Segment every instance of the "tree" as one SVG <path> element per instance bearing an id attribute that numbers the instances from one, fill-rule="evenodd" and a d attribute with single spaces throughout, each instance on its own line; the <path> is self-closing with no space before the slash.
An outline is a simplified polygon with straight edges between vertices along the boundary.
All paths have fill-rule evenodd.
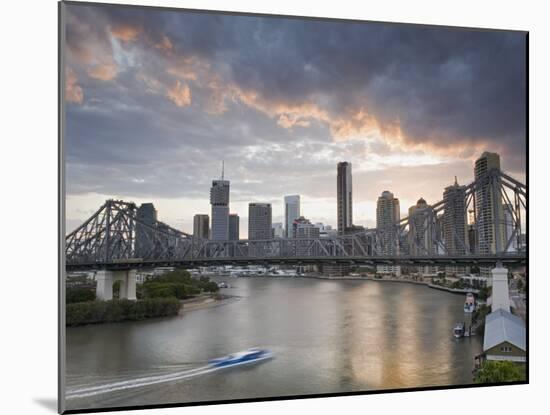
<path id="1" fill-rule="evenodd" d="M 486 361 L 477 372 L 474 379 L 474 383 L 498 383 L 520 381 L 525 380 L 524 373 L 515 363 L 508 361 Z"/>

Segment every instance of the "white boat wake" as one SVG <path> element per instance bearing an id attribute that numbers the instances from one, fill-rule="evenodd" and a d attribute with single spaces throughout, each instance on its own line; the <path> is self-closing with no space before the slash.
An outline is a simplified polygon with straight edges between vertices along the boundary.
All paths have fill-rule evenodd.
<path id="1" fill-rule="evenodd" d="M 182 380 L 218 371 L 226 368 L 258 362 L 272 358 L 269 356 L 262 358 L 251 361 L 240 362 L 222 367 L 216 367 L 209 365 L 204 366 L 193 369 L 182 371 L 164 375 L 152 376 L 106 384 L 79 388 L 66 391 L 66 399 L 84 398 L 101 394 L 123 390 Z"/>

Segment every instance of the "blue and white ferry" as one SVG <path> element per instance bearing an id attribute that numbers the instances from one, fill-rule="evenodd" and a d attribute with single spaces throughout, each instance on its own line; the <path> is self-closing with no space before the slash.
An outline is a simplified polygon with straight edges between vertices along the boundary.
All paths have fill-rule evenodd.
<path id="1" fill-rule="evenodd" d="M 240 352 L 231 354 L 223 357 L 213 359 L 208 362 L 210 366 L 219 368 L 224 367 L 228 367 L 246 364 L 253 363 L 269 359 L 273 357 L 273 355 L 270 351 L 265 349 L 252 348 L 245 351 Z"/>

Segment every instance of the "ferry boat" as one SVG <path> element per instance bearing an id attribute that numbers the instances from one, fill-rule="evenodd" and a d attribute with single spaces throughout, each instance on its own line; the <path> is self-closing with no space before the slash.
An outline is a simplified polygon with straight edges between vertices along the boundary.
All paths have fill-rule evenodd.
<path id="1" fill-rule="evenodd" d="M 272 358 L 273 356 L 269 350 L 263 349 L 252 348 L 247 350 L 211 360 L 208 362 L 210 366 L 219 368 L 223 367 L 227 367 L 257 362 Z"/>
<path id="2" fill-rule="evenodd" d="M 465 330 L 465 324 L 462 322 L 456 324 L 453 330 L 453 334 L 455 338 L 460 338 L 464 336 Z"/>
<path id="3" fill-rule="evenodd" d="M 473 313 L 475 310 L 475 298 L 473 294 L 471 293 L 467 293 L 466 298 L 464 305 L 464 312 L 467 313 Z"/>

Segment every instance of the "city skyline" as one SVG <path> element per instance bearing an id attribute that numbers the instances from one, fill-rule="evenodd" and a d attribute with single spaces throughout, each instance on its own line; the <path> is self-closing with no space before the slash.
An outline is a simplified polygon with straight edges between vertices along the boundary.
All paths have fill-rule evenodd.
<path id="1" fill-rule="evenodd" d="M 71 230 L 109 197 L 154 204 L 162 221 L 192 234 L 194 214 L 210 212 L 208 193 L 211 181 L 219 175 L 219 162 L 225 159 L 227 179 L 231 182 L 231 210 L 241 217 L 240 236 L 247 235 L 247 203 L 271 203 L 274 222 L 284 222 L 283 195 L 300 194 L 302 216 L 336 227 L 336 164 L 344 160 L 353 164 L 353 223 L 369 227 L 375 226 L 376 198 L 387 189 L 401 200 L 401 215 L 421 197 L 429 203 L 442 199 L 443 189 L 453 183 L 455 174 L 461 184 L 473 180 L 473 163 L 485 149 L 501 154 L 502 170 L 523 181 L 525 174 L 525 135 L 523 41 L 522 35 L 415 27 L 415 37 L 408 36 L 412 28 L 371 24 L 344 26 L 337 22 L 277 20 L 255 17 L 236 17 L 226 21 L 224 16 L 178 14 L 168 18 L 167 12 L 152 11 L 152 18 L 144 19 L 140 11 L 74 6 L 68 12 L 67 41 L 67 231 Z M 276 60 L 266 59 L 261 45 L 270 44 Z M 314 56 L 309 50 L 313 36 L 319 37 L 319 49 Z M 374 40 L 379 35 L 389 47 L 381 51 Z M 212 38 L 204 37 L 204 26 L 209 28 Z M 340 39 L 336 50 L 330 39 Z M 242 41 L 249 46 L 243 55 Z"/>

